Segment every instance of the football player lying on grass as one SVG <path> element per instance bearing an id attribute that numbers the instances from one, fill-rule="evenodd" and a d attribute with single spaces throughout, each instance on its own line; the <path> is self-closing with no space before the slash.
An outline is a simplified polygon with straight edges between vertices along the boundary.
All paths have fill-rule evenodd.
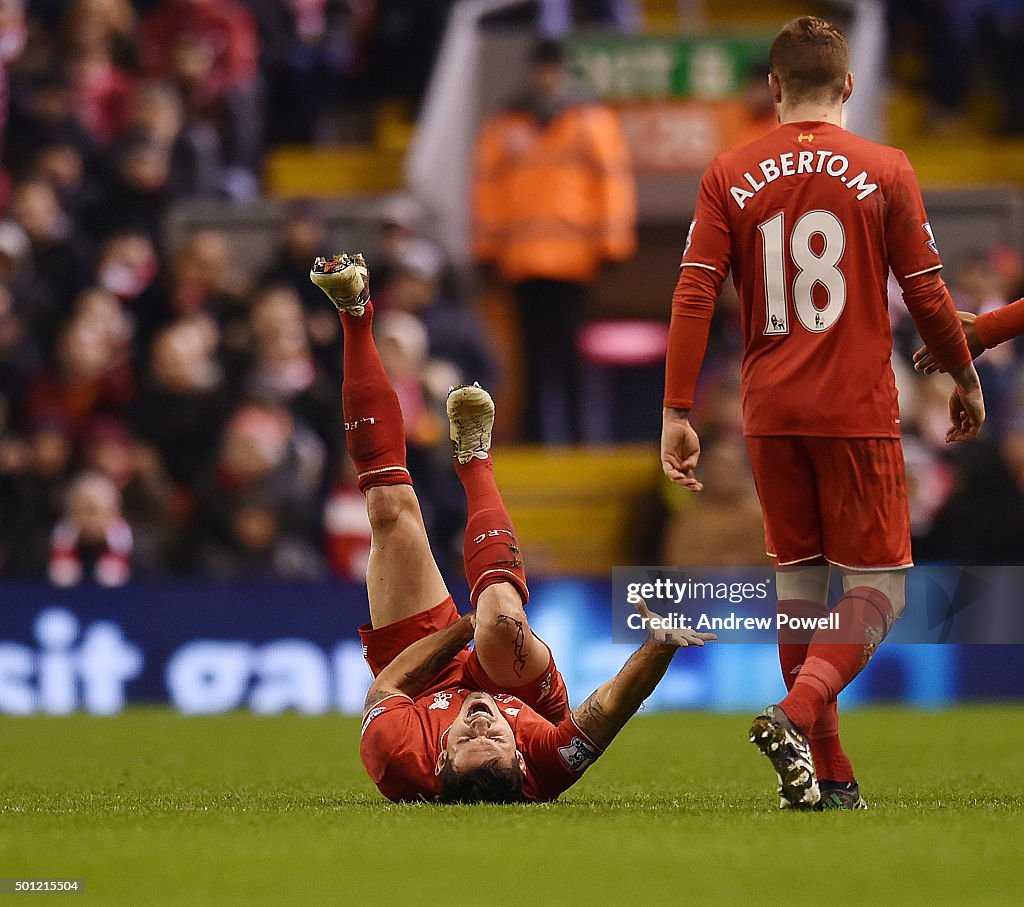
<path id="1" fill-rule="evenodd" d="M 355 464 L 373 533 L 367 576 L 370 622 L 359 628 L 366 658 L 375 678 L 367 696 L 361 734 L 361 758 L 370 777 L 385 796 L 395 801 L 488 802 L 552 801 L 575 782 L 608 745 L 663 677 L 677 649 L 715 639 L 714 635 L 683 630 L 651 634 L 617 674 L 574 710 L 570 710 L 566 689 L 549 648 L 531 630 L 524 608 L 529 596 L 519 544 L 495 482 L 490 452 L 494 407 L 488 392 L 476 385 L 453 388 L 447 401 L 455 469 L 467 493 L 468 519 L 463 548 L 473 613 L 460 617 L 433 558 L 406 463 L 405 432 L 398 399 L 387 378 L 374 343 L 367 271 L 361 255 L 316 259 L 310 276 L 338 308 L 344 331 L 343 411 L 348 449 Z"/>

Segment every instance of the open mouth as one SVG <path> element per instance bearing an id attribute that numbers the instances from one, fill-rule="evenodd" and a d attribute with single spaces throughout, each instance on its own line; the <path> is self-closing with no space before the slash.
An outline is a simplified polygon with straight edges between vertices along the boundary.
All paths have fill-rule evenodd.
<path id="1" fill-rule="evenodd" d="M 471 705 L 466 715 L 467 720 L 480 715 L 492 716 L 492 712 L 487 703 L 483 701 L 478 701 Z"/>

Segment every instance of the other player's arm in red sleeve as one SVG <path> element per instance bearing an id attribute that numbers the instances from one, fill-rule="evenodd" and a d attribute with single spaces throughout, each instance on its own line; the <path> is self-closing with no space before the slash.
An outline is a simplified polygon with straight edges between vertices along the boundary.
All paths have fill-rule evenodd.
<path id="1" fill-rule="evenodd" d="M 1009 340 L 1024 334 L 1024 297 L 997 310 L 979 316 L 974 320 L 973 324 L 977 337 L 984 349 L 989 349 Z"/>
<path id="2" fill-rule="evenodd" d="M 699 438 L 689 423 L 689 414 L 706 349 L 714 307 L 721 287 L 728 273 L 731 259 L 731 237 L 726 210 L 726 190 L 716 162 L 706 172 L 702 181 L 680 268 L 680 275 L 674 292 L 667 353 L 661 455 L 663 470 L 671 480 L 693 491 L 700 491 L 703 487 L 694 475 L 700 452 Z"/>
<path id="3" fill-rule="evenodd" d="M 980 383 L 971 358 L 963 328 L 941 274 L 942 264 L 915 174 L 905 155 L 900 151 L 889 176 L 885 228 L 887 250 L 890 264 L 902 289 L 904 300 L 923 340 L 942 369 L 950 373 L 957 385 L 950 399 L 951 428 L 947 434 L 947 441 L 964 440 L 975 436 L 979 431 L 985 415 Z"/>
<path id="4" fill-rule="evenodd" d="M 367 694 L 364 709 L 367 713 L 379 702 L 389 697 L 397 695 L 411 699 L 420 694 L 429 684 L 473 638 L 475 622 L 475 612 L 464 616 L 448 627 L 437 631 L 411 644 L 390 662 L 374 680 Z"/>
<path id="5" fill-rule="evenodd" d="M 975 359 L 985 351 L 1024 333 L 1024 299 L 1021 299 L 998 310 L 979 316 L 967 311 L 961 311 L 957 313 L 964 331 L 970 353 Z M 931 350 L 925 344 L 915 352 L 913 359 L 916 370 L 928 374 L 943 371 Z"/>

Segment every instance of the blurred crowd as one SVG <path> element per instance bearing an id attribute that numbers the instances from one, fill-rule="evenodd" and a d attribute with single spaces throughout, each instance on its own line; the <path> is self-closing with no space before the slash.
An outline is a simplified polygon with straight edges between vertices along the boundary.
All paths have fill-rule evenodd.
<path id="1" fill-rule="evenodd" d="M 929 100 L 928 124 L 935 132 L 954 130 L 968 124 L 990 124 L 1002 134 L 1024 136 L 1024 72 L 1020 65 L 1021 48 L 1024 44 L 1024 5 L 1018 0 L 892 0 L 887 6 L 893 62 L 892 71 L 897 83 L 921 90 Z"/>
<path id="2" fill-rule="evenodd" d="M 172 575 L 314 577 L 325 575 L 360 576 L 368 553 L 370 530 L 344 447 L 340 410 L 341 342 L 339 319 L 308 278 L 310 262 L 327 244 L 326 224 L 312 203 L 296 203 L 281 232 L 279 248 L 262 273 L 245 274 L 234 265 L 227 237 L 213 229 L 195 232 L 165 261 L 149 235 L 130 226 L 114 230 L 91 251 L 45 179 L 17 185 L 10 219 L 0 222 L 0 575 L 10 578 L 46 578 L 65 586 L 88 580 L 114 586 L 135 578 Z M 407 421 L 410 467 L 424 500 L 424 516 L 440 558 L 456 557 L 463 519 L 463 496 L 450 466 L 443 404 L 448 386 L 471 377 L 493 381 L 493 357 L 472 314 L 449 294 L 444 262 L 436 247 L 415 233 L 409 201 L 398 197 L 384 220 L 374 274 L 378 343 Z"/>
<path id="3" fill-rule="evenodd" d="M 341 341 L 337 317 L 307 276 L 310 263 L 328 244 L 327 224 L 313 204 L 294 205 L 265 268 L 248 273 L 236 266 L 227 235 L 202 229 L 170 249 L 163 232 L 166 211 L 179 198 L 247 199 L 258 194 L 262 155 L 270 144 L 330 140 L 360 129 L 347 120 L 384 98 L 417 104 L 451 4 L 390 0 L 71 0 L 0 0 L 0 458 L 0 577 L 115 586 L 139 578 L 175 575 L 308 577 L 362 574 L 369 547 L 369 528 L 344 450 L 340 413 Z M 398 198 L 384 219 L 374 274 L 381 349 L 409 422 L 410 467 L 424 492 L 425 517 L 441 561 L 456 554 L 464 504 L 448 462 L 442 402 L 447 386 L 467 376 L 489 381 L 494 361 L 470 315 L 453 301 L 444 260 L 417 231 L 417 211 Z"/>

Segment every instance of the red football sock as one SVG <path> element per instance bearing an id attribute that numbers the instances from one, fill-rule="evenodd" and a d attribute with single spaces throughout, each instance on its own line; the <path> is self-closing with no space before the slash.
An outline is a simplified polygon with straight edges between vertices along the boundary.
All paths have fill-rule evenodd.
<path id="1" fill-rule="evenodd" d="M 863 669 L 891 627 L 894 618 L 891 603 L 883 593 L 871 587 L 855 587 L 845 594 L 837 605 L 839 629 L 817 630 L 811 640 L 804 663 L 791 690 L 779 705 L 797 728 L 806 733 L 813 727 L 826 708 Z"/>
<path id="2" fill-rule="evenodd" d="M 819 780 L 850 782 L 855 780 L 853 768 L 841 744 L 839 734 L 838 702 L 833 700 L 823 711 L 808 734 L 814 764 Z"/>
<path id="3" fill-rule="evenodd" d="M 788 627 L 778 630 L 778 649 L 780 665 L 787 691 L 791 689 L 804 662 L 813 631 Z M 828 612 L 827 605 L 818 602 L 799 599 L 786 599 L 778 601 L 777 614 L 785 614 L 792 618 L 817 618 L 826 616 Z"/>
<path id="4" fill-rule="evenodd" d="M 455 468 L 466 492 L 468 507 L 468 517 L 464 540 L 464 557 L 467 580 L 470 586 L 470 598 L 474 608 L 482 591 L 495 583 L 510 582 L 517 588 L 525 605 L 529 598 L 524 566 L 514 528 L 495 482 L 491 457 L 480 459 L 474 457 L 464 464 L 455 459 Z"/>
<path id="5" fill-rule="evenodd" d="M 832 701 L 824 710 L 808 734 L 814 762 L 819 779 L 839 781 L 854 781 L 853 768 L 841 745 L 839 734 L 837 701 Z M 806 658 L 812 632 L 787 627 L 779 630 L 778 647 L 780 664 L 787 690 L 791 690 Z M 821 603 L 805 600 L 783 600 L 778 603 L 778 613 L 783 613 L 795 618 L 813 618 L 825 616 L 828 612 L 827 606 Z"/>
<path id="6" fill-rule="evenodd" d="M 378 354 L 372 334 L 372 303 L 367 303 L 365 314 L 358 317 L 345 313 L 341 314 L 344 336 L 344 375 L 342 395 L 345 434 L 348 450 L 357 469 L 359 489 L 364 492 L 370 487 L 386 485 L 413 484 L 406 465 L 405 430 L 398 398 L 389 381 Z"/>

